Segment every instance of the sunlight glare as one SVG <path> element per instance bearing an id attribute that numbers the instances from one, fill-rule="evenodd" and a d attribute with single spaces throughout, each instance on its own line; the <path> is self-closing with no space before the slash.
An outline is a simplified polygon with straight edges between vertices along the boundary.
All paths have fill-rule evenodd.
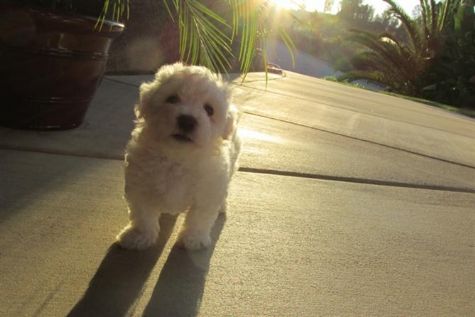
<path id="1" fill-rule="evenodd" d="M 284 9 L 289 9 L 294 10 L 303 9 L 307 11 L 314 11 L 323 12 L 325 0 L 270 0 L 275 6 Z M 375 14 L 380 14 L 388 8 L 388 4 L 381 0 L 364 0 L 362 4 L 368 4 L 372 6 L 375 10 Z M 418 0 L 396 0 L 395 2 L 401 6 L 407 13 L 411 14 L 415 6 L 419 3 Z M 332 8 L 330 13 L 335 14 L 340 10 L 340 1 L 334 0 Z"/>
<path id="2" fill-rule="evenodd" d="M 279 137 L 274 136 L 264 133 L 249 129 L 244 128 L 240 128 L 239 131 L 240 136 L 244 138 L 253 139 L 266 142 L 277 143 L 282 143 L 282 139 Z"/>
<path id="3" fill-rule="evenodd" d="M 285 9 L 289 9 L 298 10 L 296 9 L 302 8 L 307 11 L 322 11 L 323 9 L 324 4 L 324 0 L 271 0 L 271 2 L 275 4 L 278 7 Z"/>

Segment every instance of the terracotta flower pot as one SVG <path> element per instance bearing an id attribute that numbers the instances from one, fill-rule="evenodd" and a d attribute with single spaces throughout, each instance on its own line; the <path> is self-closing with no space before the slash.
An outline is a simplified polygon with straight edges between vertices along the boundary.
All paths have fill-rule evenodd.
<path id="1" fill-rule="evenodd" d="M 0 4 L 0 125 L 14 128 L 31 129 L 68 129 L 76 127 L 82 123 L 88 107 L 104 74 L 109 48 L 112 42 L 125 28 L 122 24 L 106 21 L 101 30 L 95 29 L 96 19 L 91 17 L 68 15 L 61 15 L 57 12 Z"/>

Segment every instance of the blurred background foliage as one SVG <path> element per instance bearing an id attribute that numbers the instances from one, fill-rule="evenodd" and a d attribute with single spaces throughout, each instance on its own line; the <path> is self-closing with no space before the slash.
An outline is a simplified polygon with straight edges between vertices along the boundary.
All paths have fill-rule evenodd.
<path id="1" fill-rule="evenodd" d="M 394 0 L 381 0 L 389 4 L 389 9 L 384 14 L 394 21 L 392 31 L 386 27 L 384 31 L 366 31 L 362 28 L 357 27 L 350 29 L 346 39 L 360 47 L 352 56 L 350 61 L 351 67 L 345 70 L 345 75 L 339 76 L 340 80 L 349 81 L 360 79 L 365 79 L 380 83 L 389 91 L 411 96 L 423 98 L 456 106 L 475 108 L 475 17 L 473 0 L 447 0 L 436 2 L 432 0 L 420 0 L 420 4 L 412 14 L 406 13 Z"/>
<path id="2" fill-rule="evenodd" d="M 302 7 L 284 10 L 277 5 L 277 1 L 259 0 L 194 1 L 190 0 L 129 0 L 130 12 L 126 34 L 116 43 L 116 56 L 111 59 L 110 69 L 120 71 L 127 62 L 133 63 L 127 67 L 132 70 L 154 68 L 163 63 L 180 59 L 191 63 L 206 65 L 218 71 L 236 72 L 265 71 L 268 65 L 281 63 L 268 44 L 275 40 L 286 45 L 290 53 L 295 52 L 326 62 L 334 72 L 332 79 L 418 98 L 423 98 L 459 107 L 475 109 L 475 0 L 420 0 L 418 6 L 411 12 L 406 12 L 398 5 L 400 1 L 380 0 L 388 5 L 387 11 L 376 14 L 374 8 L 362 0 L 326 0 L 323 12 L 307 11 Z M 140 45 L 133 44 L 133 39 L 139 41 Z M 147 34 L 156 33 L 147 40 Z M 147 61 L 146 65 L 140 65 L 140 61 Z M 128 38 L 127 32 L 134 34 Z M 140 54 L 144 59 L 136 59 Z"/>
<path id="3" fill-rule="evenodd" d="M 379 0 L 388 4 L 389 9 L 377 15 L 372 7 L 361 0 L 341 0 L 337 14 L 300 11 L 294 13 L 297 22 L 293 24 L 290 34 L 297 48 L 326 61 L 332 65 L 336 72 L 330 79 L 368 87 L 367 83 L 373 83 L 380 89 L 399 94 L 426 99 L 455 106 L 475 109 L 475 0 L 421 0 L 413 12 L 405 12 L 394 0 Z"/>

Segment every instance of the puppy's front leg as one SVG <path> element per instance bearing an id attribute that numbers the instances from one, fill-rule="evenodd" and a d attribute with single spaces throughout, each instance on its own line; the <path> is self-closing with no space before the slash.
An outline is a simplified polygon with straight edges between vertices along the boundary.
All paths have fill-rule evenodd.
<path id="1" fill-rule="evenodd" d="M 219 213 L 220 204 L 215 204 L 211 206 L 204 206 L 194 205 L 188 212 L 185 220 L 184 227 L 180 235 L 180 244 L 184 246 L 187 249 L 192 250 L 196 250 L 209 247 L 211 244 L 210 232 Z"/>
<path id="2" fill-rule="evenodd" d="M 192 205 L 186 216 L 184 227 L 180 235 L 180 242 L 186 249 L 195 250 L 209 247 L 211 243 L 210 233 L 213 226 L 223 204 L 227 191 L 227 179 L 222 179 L 218 176 L 212 181 L 204 182 L 206 183 L 197 187 L 197 192 Z"/>
<path id="3" fill-rule="evenodd" d="M 149 247 L 155 243 L 158 237 L 159 231 L 159 218 L 160 214 L 154 210 L 149 210 L 144 206 L 129 204 L 129 215 L 130 223 L 118 234 L 117 239 L 118 243 L 124 248 L 129 249 L 143 250 Z"/>

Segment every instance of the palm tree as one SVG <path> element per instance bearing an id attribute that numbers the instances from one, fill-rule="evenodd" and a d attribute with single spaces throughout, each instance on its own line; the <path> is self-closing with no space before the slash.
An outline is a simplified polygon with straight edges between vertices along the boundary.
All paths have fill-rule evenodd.
<path id="1" fill-rule="evenodd" d="M 431 83 L 423 89 L 423 97 L 429 99 L 461 107 L 475 108 L 475 14 L 474 10 L 475 6 L 475 0 L 462 0 L 455 14 L 453 25 L 446 32 L 447 34 L 444 48 L 441 54 L 437 58 L 436 62 L 432 65 L 431 69 L 427 74 L 427 82 Z"/>
<path id="2" fill-rule="evenodd" d="M 362 79 L 378 82 L 386 86 L 391 90 L 404 94 L 413 95 L 419 95 L 424 83 L 421 76 L 429 67 L 440 52 L 444 42 L 444 32 L 453 20 L 454 13 L 459 6 L 462 0 L 446 0 L 441 3 L 437 3 L 433 0 L 420 0 L 421 16 L 417 18 L 412 18 L 393 0 L 382 0 L 390 5 L 389 12 L 402 24 L 408 40 L 404 41 L 388 33 L 375 34 L 358 30 L 352 30 L 349 36 L 350 40 L 366 48 L 363 52 L 354 57 L 353 62 L 355 69 L 341 76 L 340 80 L 352 81 Z"/>
<path id="3" fill-rule="evenodd" d="M 162 0 L 169 14 L 178 26 L 179 30 L 179 50 L 182 61 L 203 65 L 217 71 L 228 71 L 234 59 L 239 61 L 241 71 L 245 74 L 250 70 L 258 47 L 263 53 L 263 66 L 267 74 L 267 68 L 265 47 L 266 39 L 272 34 L 277 34 L 286 45 L 293 59 L 294 44 L 284 29 L 277 24 L 272 22 L 272 11 L 274 7 L 270 0 L 227 0 L 218 3 L 227 6 L 223 11 L 231 12 L 230 19 L 224 18 L 203 1 L 191 0 Z M 97 25 L 107 17 L 112 17 L 115 21 L 128 16 L 129 0 L 104 0 L 103 14 Z M 232 44 L 239 42 L 239 51 L 238 56 L 233 56 Z"/>

